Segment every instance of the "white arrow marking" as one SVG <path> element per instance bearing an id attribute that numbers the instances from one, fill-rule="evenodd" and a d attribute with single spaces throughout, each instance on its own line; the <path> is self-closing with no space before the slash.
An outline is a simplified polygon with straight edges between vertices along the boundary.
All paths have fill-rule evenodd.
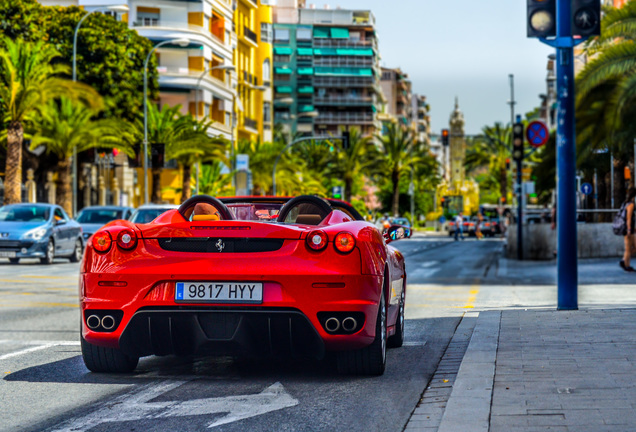
<path id="1" fill-rule="evenodd" d="M 298 405 L 298 401 L 286 392 L 282 384 L 278 382 L 268 387 L 258 394 L 199 399 L 182 401 L 147 402 L 188 382 L 186 381 L 165 381 L 160 383 L 145 385 L 138 391 L 118 397 L 110 402 L 106 403 L 104 407 L 86 416 L 71 420 L 60 425 L 54 432 L 69 432 L 84 431 L 103 423 L 129 421 L 221 413 L 228 414 L 207 426 L 210 428 L 248 418 L 289 407 Z"/>

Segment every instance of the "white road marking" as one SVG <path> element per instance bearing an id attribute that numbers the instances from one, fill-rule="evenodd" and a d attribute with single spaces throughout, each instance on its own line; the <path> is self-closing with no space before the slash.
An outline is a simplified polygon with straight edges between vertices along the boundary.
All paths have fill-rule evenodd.
<path id="1" fill-rule="evenodd" d="M 427 342 L 425 341 L 405 341 L 403 344 L 403 346 L 417 346 L 421 347 L 425 346 Z"/>
<path id="2" fill-rule="evenodd" d="M 288 394 L 279 381 L 257 394 L 177 401 L 148 402 L 187 383 L 189 381 L 164 381 L 138 387 L 132 392 L 103 403 L 101 408 L 83 417 L 72 419 L 59 425 L 53 432 L 70 432 L 85 431 L 103 423 L 130 421 L 223 413 L 228 413 L 207 426 L 211 428 L 285 408 L 298 405 L 299 401 Z"/>
<path id="3" fill-rule="evenodd" d="M 37 351 L 43 350 L 49 348 L 57 346 L 79 346 L 81 343 L 73 341 L 69 341 L 67 342 L 50 342 L 39 345 L 39 344 L 35 346 L 18 351 L 6 354 L 0 356 L 0 360 L 5 360 L 14 357 Z"/>

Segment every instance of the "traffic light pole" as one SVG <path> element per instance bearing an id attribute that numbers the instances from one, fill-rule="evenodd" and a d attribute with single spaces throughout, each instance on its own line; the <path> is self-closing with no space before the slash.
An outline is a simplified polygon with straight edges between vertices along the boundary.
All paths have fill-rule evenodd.
<path id="1" fill-rule="evenodd" d="M 545 43 L 556 48 L 557 52 L 557 95 L 558 99 L 557 120 L 557 213 L 556 217 L 557 225 L 557 266 L 558 310 L 578 310 L 577 228 L 576 223 L 576 164 L 575 155 L 576 151 L 575 126 L 575 99 L 574 46 L 586 39 L 575 39 L 571 36 L 572 32 L 570 19 L 571 13 L 571 0 L 557 0 L 557 36 L 555 40 L 540 39 Z"/>

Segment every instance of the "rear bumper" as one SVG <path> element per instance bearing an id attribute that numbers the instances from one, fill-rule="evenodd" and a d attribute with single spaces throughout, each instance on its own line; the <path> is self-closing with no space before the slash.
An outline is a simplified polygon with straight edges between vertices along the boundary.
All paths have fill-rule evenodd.
<path id="1" fill-rule="evenodd" d="M 325 347 L 322 339 L 309 320 L 301 312 L 291 309 L 265 310 L 235 310 L 219 308 L 145 308 L 137 311 L 128 323 L 119 340 L 119 345 L 123 352 L 136 357 L 174 354 L 180 355 L 197 354 L 232 355 L 248 356 L 253 355 L 289 356 L 321 359 L 324 355 Z"/>

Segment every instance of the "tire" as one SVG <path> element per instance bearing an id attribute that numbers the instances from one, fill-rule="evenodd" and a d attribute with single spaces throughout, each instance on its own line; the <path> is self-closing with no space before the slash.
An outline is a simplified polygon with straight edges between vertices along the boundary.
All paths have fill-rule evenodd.
<path id="1" fill-rule="evenodd" d="M 77 240 L 76 238 L 75 246 L 73 252 L 69 258 L 69 261 L 73 263 L 79 262 L 81 260 L 83 252 L 83 245 L 82 241 L 78 238 Z"/>
<path id="2" fill-rule="evenodd" d="M 404 319 L 405 297 L 405 292 L 403 288 L 401 296 L 398 315 L 396 321 L 396 329 L 394 335 L 388 338 L 387 342 L 387 346 L 391 348 L 395 348 L 402 347 L 404 342 L 404 325 L 405 327 Z"/>
<path id="3" fill-rule="evenodd" d="M 39 259 L 42 264 L 46 264 L 49 265 L 53 263 L 55 256 L 55 246 L 53 240 L 49 240 L 45 252 L 45 257 Z"/>
<path id="4" fill-rule="evenodd" d="M 355 350 L 338 352 L 337 363 L 339 372 L 343 374 L 356 375 L 373 375 L 378 376 L 384 373 L 386 365 L 386 350 L 387 346 L 386 329 L 386 309 L 384 297 L 384 293 L 382 293 L 378 311 L 378 316 L 376 322 L 376 332 L 375 338 L 371 345 L 361 349 Z"/>
<path id="5" fill-rule="evenodd" d="M 20 260 L 20 258 L 9 258 L 9 262 L 12 264 L 18 264 Z"/>
<path id="6" fill-rule="evenodd" d="M 135 370 L 139 360 L 139 357 L 132 357 L 128 356 L 118 349 L 103 347 L 91 344 L 82 337 L 81 342 L 82 357 L 86 366 L 90 371 L 100 373 L 129 373 Z"/>

